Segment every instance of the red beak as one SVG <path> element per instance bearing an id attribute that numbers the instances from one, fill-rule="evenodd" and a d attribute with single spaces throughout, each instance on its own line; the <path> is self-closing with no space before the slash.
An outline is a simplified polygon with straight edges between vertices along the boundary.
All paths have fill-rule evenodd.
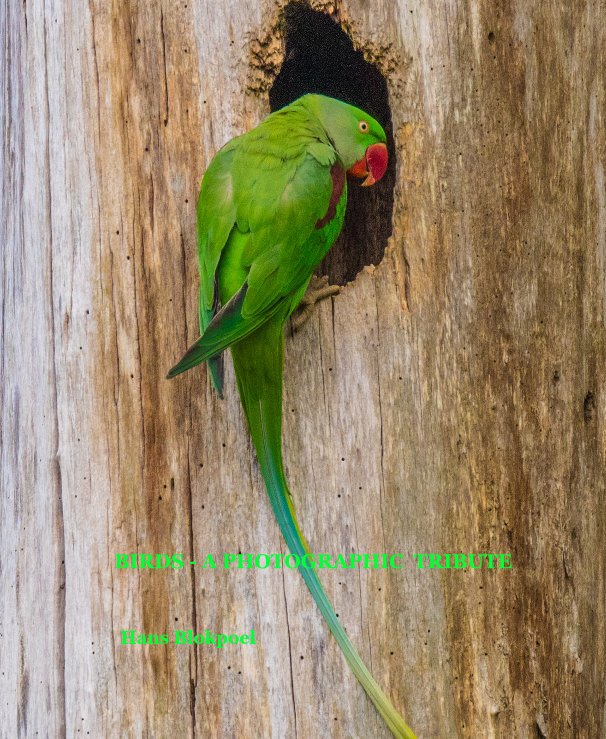
<path id="1" fill-rule="evenodd" d="M 357 177 L 366 177 L 361 186 L 369 186 L 374 184 L 382 178 L 387 168 L 388 160 L 388 154 L 386 145 L 382 143 L 377 143 L 368 147 L 365 153 L 365 157 L 354 164 L 347 172 Z"/>

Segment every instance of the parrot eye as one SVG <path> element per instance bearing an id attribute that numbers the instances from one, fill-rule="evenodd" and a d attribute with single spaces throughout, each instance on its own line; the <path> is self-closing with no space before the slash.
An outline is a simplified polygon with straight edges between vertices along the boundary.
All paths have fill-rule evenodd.
<path id="1" fill-rule="evenodd" d="M 359 130 L 364 133 L 368 132 L 369 128 L 369 126 L 367 122 L 363 120 L 362 119 L 359 123 Z"/>

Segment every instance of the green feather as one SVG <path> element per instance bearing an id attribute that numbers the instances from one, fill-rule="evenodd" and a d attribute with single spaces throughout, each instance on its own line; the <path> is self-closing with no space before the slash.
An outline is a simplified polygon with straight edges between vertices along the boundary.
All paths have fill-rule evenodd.
<path id="1" fill-rule="evenodd" d="M 275 317 L 231 349 L 240 397 L 244 408 L 260 468 L 274 513 L 287 545 L 292 553 L 302 557 L 311 551 L 299 527 L 283 469 L 281 436 L 282 422 L 283 322 Z M 353 672 L 395 736 L 404 739 L 412 739 L 414 735 L 378 685 L 364 664 L 338 619 L 327 597 L 315 570 L 302 567 L 300 571 L 311 593 Z"/>
<path id="2" fill-rule="evenodd" d="M 347 197 L 345 184 L 331 220 L 326 219 L 333 191 L 332 165 L 346 169 L 363 157 L 368 145 L 386 140 L 381 126 L 361 110 L 329 98 L 309 94 L 272 115 L 253 130 L 229 142 L 214 158 L 203 179 L 198 206 L 198 231 L 200 282 L 199 314 L 202 336 L 170 371 L 169 378 L 208 360 L 214 385 L 221 390 L 217 359 L 226 348 L 231 348 L 238 388 L 262 474 L 277 521 L 290 551 L 302 557 L 310 550 L 298 525 L 282 462 L 282 388 L 284 323 L 302 299 L 314 270 L 333 244 L 342 227 Z M 304 568 L 300 570 L 313 597 L 342 650 L 349 665 L 396 738 L 414 739 L 414 735 L 374 680 L 340 624 L 314 570 Z M 369 124 L 364 135 L 357 124 L 362 118 Z"/>
<path id="3" fill-rule="evenodd" d="M 231 164 L 237 139 L 234 139 L 215 156 L 204 177 L 197 205 L 197 227 L 200 282 L 199 297 L 199 322 L 202 335 L 211 321 L 218 302 L 215 289 L 217 265 L 233 227 L 235 212 L 232 195 Z M 219 395 L 222 396 L 223 386 L 222 363 L 220 357 L 213 357 L 208 364 L 212 382 Z"/>

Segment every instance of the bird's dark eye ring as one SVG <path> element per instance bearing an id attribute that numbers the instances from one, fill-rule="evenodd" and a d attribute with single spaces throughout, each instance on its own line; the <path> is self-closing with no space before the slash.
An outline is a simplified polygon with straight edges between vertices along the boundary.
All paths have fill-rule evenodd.
<path id="1" fill-rule="evenodd" d="M 369 127 L 367 122 L 363 120 L 362 119 L 359 123 L 359 130 L 364 133 L 368 132 Z"/>

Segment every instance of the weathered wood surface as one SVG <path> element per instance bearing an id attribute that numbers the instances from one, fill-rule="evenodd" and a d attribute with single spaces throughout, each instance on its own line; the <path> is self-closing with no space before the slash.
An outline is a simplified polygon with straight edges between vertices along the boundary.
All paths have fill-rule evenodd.
<path id="1" fill-rule="evenodd" d="M 388 77 L 398 156 L 394 231 L 384 260 L 319 309 L 303 331 L 287 342 L 285 458 L 304 530 L 316 551 L 512 551 L 513 571 L 325 574 L 322 580 L 345 625 L 378 679 L 421 737 L 594 737 L 605 735 L 605 319 L 606 313 L 605 70 L 606 14 L 603 2 L 346 2 L 328 3 Z M 2 37 L 1 361 L 2 453 L 0 640 L 2 736 L 383 737 L 387 732 L 348 670 L 297 573 L 115 572 L 113 552 L 280 551 L 283 547 L 252 458 L 230 371 L 225 402 L 213 398 L 203 369 L 169 384 L 163 374 L 196 335 L 195 199 L 201 175 L 217 147 L 267 114 L 267 86 L 280 62 L 280 32 L 266 43 L 280 7 L 266 1 L 100 2 L 9 0 L 0 9 Z M 256 650 L 119 647 L 118 630 L 167 631 L 178 625 L 242 631 L 257 628 Z"/>

